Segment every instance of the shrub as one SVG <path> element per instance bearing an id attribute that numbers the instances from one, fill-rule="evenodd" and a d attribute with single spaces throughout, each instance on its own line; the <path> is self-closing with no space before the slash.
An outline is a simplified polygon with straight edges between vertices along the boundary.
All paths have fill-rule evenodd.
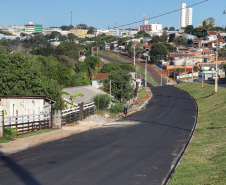
<path id="1" fill-rule="evenodd" d="M 100 94 L 94 97 L 94 102 L 97 110 L 104 110 L 108 108 L 110 101 L 110 96 L 107 94 Z"/>
<path id="2" fill-rule="evenodd" d="M 111 112 L 112 113 L 116 113 L 123 112 L 123 104 L 121 103 L 115 103 L 112 107 L 108 109 L 110 113 Z"/>
<path id="3" fill-rule="evenodd" d="M 135 65 L 129 64 L 122 64 L 121 67 L 123 70 L 130 72 L 136 72 L 136 70 L 134 66 Z"/>
<path id="4" fill-rule="evenodd" d="M 7 139 L 13 138 L 16 137 L 18 130 L 15 128 L 6 127 L 4 130 L 4 138 Z"/>

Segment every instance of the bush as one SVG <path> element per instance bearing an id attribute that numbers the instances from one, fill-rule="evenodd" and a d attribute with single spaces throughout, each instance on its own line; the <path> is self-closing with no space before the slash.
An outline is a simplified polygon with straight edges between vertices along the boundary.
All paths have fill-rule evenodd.
<path id="1" fill-rule="evenodd" d="M 123 70 L 130 72 L 136 72 L 136 70 L 134 66 L 135 65 L 129 64 L 122 64 L 121 67 Z"/>
<path id="2" fill-rule="evenodd" d="M 97 110 L 104 110 L 108 108 L 110 101 L 110 96 L 107 94 L 100 94 L 94 97 L 94 102 Z"/>
<path id="3" fill-rule="evenodd" d="M 17 136 L 17 134 L 18 130 L 15 128 L 6 127 L 4 130 L 4 138 L 7 139 L 13 138 Z"/>
<path id="4" fill-rule="evenodd" d="M 121 103 L 115 103 L 112 107 L 107 110 L 112 113 L 116 113 L 123 112 L 123 104 Z"/>

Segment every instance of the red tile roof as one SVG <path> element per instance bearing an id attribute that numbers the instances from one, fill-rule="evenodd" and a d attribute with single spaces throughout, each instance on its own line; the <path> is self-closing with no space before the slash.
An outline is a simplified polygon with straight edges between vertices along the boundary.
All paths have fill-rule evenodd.
<path id="1" fill-rule="evenodd" d="M 197 43 L 203 40 L 204 39 L 193 39 L 193 42 L 196 43 Z"/>
<path id="2" fill-rule="evenodd" d="M 223 39 L 219 39 L 218 42 L 220 42 L 224 43 L 224 40 Z M 217 40 L 213 40 L 215 41 L 208 42 L 211 43 L 217 43 Z"/>
<path id="3" fill-rule="evenodd" d="M 209 31 L 208 34 L 211 35 L 217 35 L 217 32 L 211 31 Z"/>
<path id="4" fill-rule="evenodd" d="M 144 46 L 145 49 L 147 49 L 151 48 L 152 45 L 147 45 L 149 46 Z"/>
<path id="5" fill-rule="evenodd" d="M 97 73 L 97 76 L 94 77 L 93 80 L 101 80 L 105 79 L 109 77 L 109 73 Z"/>

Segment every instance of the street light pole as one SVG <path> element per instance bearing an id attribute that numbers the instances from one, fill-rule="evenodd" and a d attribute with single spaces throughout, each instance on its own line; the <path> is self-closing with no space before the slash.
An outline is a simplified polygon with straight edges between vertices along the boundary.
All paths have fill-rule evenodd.
<path id="1" fill-rule="evenodd" d="M 145 87 L 147 87 L 147 64 L 148 56 L 146 56 L 145 65 Z"/>
<path id="2" fill-rule="evenodd" d="M 175 79 L 175 60 L 174 63 L 174 86 L 176 84 Z"/>
<path id="3" fill-rule="evenodd" d="M 219 42 L 218 37 L 218 33 L 217 36 L 217 41 L 216 54 L 216 66 L 215 79 L 215 92 L 218 92 L 218 46 Z"/>
<path id="4" fill-rule="evenodd" d="M 135 45 L 134 47 L 134 66 L 135 64 Z"/>

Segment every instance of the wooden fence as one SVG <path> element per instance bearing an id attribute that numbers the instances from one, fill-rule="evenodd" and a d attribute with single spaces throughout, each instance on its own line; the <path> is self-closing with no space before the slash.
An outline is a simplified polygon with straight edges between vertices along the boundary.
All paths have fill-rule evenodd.
<path id="1" fill-rule="evenodd" d="M 61 111 L 56 111 L 53 115 L 53 120 L 51 120 L 51 115 L 49 114 L 36 114 L 32 115 L 12 116 L 4 116 L 3 112 L 1 116 L 0 114 L 0 120 L 3 124 L 3 128 L 2 131 L 4 135 L 4 129 L 7 127 L 13 128 L 17 128 L 18 132 L 18 135 L 30 132 L 39 131 L 37 130 L 52 128 L 52 126 L 55 128 L 59 128 L 63 125 L 73 123 L 79 120 L 82 120 L 95 113 L 94 112 L 95 106 L 93 101 L 92 103 L 88 103 L 86 104 L 82 103 L 77 106 L 77 107 Z"/>
<path id="2" fill-rule="evenodd" d="M 63 125 L 73 123 L 79 120 L 83 120 L 83 119 L 88 117 L 89 116 L 94 114 L 94 110 L 95 106 L 94 107 L 94 102 L 90 103 L 88 103 L 86 104 L 82 103 L 77 106 L 78 107 L 67 109 L 68 110 L 63 110 L 62 113 L 61 125 Z"/>
<path id="3" fill-rule="evenodd" d="M 18 135 L 23 134 L 29 132 L 33 132 L 38 130 L 50 128 L 50 115 L 48 114 L 35 114 L 33 115 L 12 116 L 3 116 L 3 126 L 4 130 L 6 127 L 15 128 L 17 128 L 18 132 Z"/>

